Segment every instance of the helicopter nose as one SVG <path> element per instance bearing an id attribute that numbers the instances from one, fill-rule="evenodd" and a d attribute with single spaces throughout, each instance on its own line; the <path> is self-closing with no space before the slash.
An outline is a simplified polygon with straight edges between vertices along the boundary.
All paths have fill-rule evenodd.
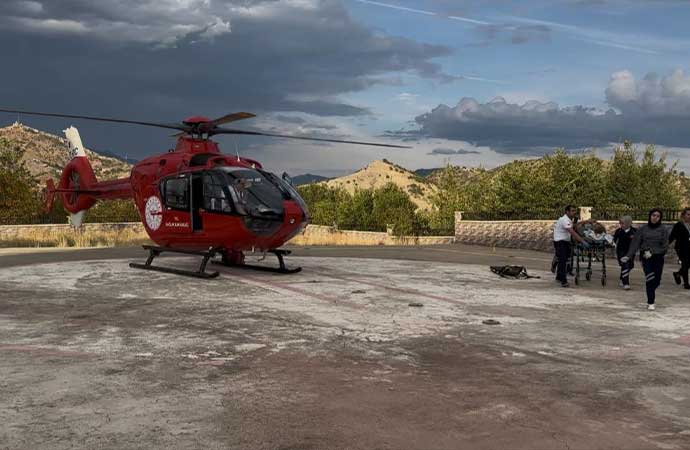
<path id="1" fill-rule="evenodd" d="M 300 206 L 296 202 L 292 201 L 287 201 L 285 207 L 285 221 L 292 225 L 296 223 L 301 220 L 304 215 L 304 212 Z"/>

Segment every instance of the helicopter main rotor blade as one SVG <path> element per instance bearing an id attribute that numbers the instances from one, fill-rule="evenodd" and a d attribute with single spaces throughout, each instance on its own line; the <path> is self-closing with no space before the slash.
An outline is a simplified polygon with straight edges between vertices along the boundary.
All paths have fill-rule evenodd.
<path id="1" fill-rule="evenodd" d="M 235 113 L 231 113 L 211 121 L 212 126 L 218 126 L 223 124 L 232 122 L 252 118 L 257 116 L 253 113 L 243 112 L 237 112 Z"/>
<path id="2" fill-rule="evenodd" d="M 0 112 L 21 114 L 41 116 L 70 118 L 106 122 L 129 124 L 133 124 L 179 130 L 184 131 L 188 131 L 189 127 L 181 124 L 165 123 L 138 121 L 124 119 L 103 117 L 87 116 L 66 114 L 39 112 L 8 109 L 0 109 Z"/>
<path id="3" fill-rule="evenodd" d="M 88 116 L 9 109 L 0 108 L 0 112 L 31 115 L 51 117 L 58 117 L 127 124 L 132 124 L 178 130 L 182 132 L 173 136 L 178 137 L 185 134 L 196 133 L 206 133 L 209 137 L 213 135 L 222 134 L 248 135 L 274 137 L 310 141 L 314 141 L 360 145 L 367 145 L 380 147 L 397 148 L 411 148 L 413 147 L 398 145 L 356 141 L 296 136 L 252 131 L 220 128 L 218 125 L 231 122 L 255 117 L 254 113 L 238 112 L 229 114 L 216 119 L 210 122 L 204 122 L 192 124 L 180 123 L 182 124 L 139 121 L 107 117 Z"/>
<path id="4" fill-rule="evenodd" d="M 356 141 L 321 138 L 306 137 L 286 135 L 251 131 L 228 129 L 218 128 L 212 131 L 212 134 L 224 134 L 245 135 L 264 136 L 311 141 L 315 141 L 350 144 L 361 145 L 366 145 L 382 147 L 399 148 L 403 148 L 408 149 L 413 147 L 398 145 Z"/>
<path id="5" fill-rule="evenodd" d="M 209 133 L 213 134 L 213 130 L 215 130 L 219 125 L 232 122 L 252 118 L 257 116 L 251 113 L 245 112 L 237 112 L 235 113 L 231 113 L 213 120 L 209 122 L 204 122 L 193 125 L 193 130 L 197 132 L 204 133 Z"/>

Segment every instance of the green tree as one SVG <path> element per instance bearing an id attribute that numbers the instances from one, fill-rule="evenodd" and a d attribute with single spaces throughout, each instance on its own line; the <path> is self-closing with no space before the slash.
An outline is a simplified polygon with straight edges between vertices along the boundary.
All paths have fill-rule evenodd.
<path id="1" fill-rule="evenodd" d="M 374 222 L 378 228 L 384 230 L 388 225 L 392 225 L 396 235 L 416 235 L 423 232 L 424 224 L 423 218 L 416 213 L 416 206 L 405 192 L 393 183 L 389 183 L 373 192 L 373 209 L 371 213 Z"/>
<path id="2" fill-rule="evenodd" d="M 342 229 L 370 231 L 385 231 L 388 225 L 392 225 L 397 235 L 413 235 L 427 232 L 429 228 L 427 218 L 416 211 L 416 206 L 410 199 L 407 193 L 391 182 L 379 189 L 358 189 L 351 195 L 344 190 L 317 184 L 302 186 L 299 189 L 311 212 L 313 224 L 322 225 L 331 225 L 335 224 Z"/>
<path id="3" fill-rule="evenodd" d="M 351 196 L 342 189 L 336 188 L 332 188 L 323 184 L 311 184 L 304 186 L 300 186 L 299 189 L 301 195 L 308 205 L 312 219 L 312 223 L 318 225 L 326 225 L 331 226 L 339 223 L 339 209 L 341 204 L 351 200 Z"/>
<path id="4" fill-rule="evenodd" d="M 56 193 L 54 200 L 53 209 L 49 212 L 45 213 L 43 217 L 42 222 L 47 223 L 62 224 L 67 223 L 67 219 L 68 213 L 65 209 L 63 204 L 61 195 Z"/>
<path id="5" fill-rule="evenodd" d="M 458 168 L 447 167 L 438 178 L 439 193 L 432 199 L 435 209 L 429 216 L 432 229 L 452 231 L 455 211 L 493 213 L 500 218 L 502 213 L 524 212 L 525 217 L 536 218 L 546 216 L 568 204 L 592 206 L 598 209 L 625 208 L 645 209 L 654 206 L 670 209 L 677 209 L 682 205 L 684 192 L 690 191 L 690 183 L 676 172 L 676 164 L 668 164 L 664 156 L 658 157 L 653 147 L 647 147 L 640 159 L 630 143 L 626 142 L 621 148 L 617 149 L 610 161 L 601 160 L 593 153 L 570 155 L 561 149 L 538 160 L 516 161 L 490 171 L 480 171 L 471 177 Z"/>
<path id="6" fill-rule="evenodd" d="M 111 201 L 100 201 L 86 212 L 85 222 L 99 223 L 112 222 L 139 222 L 141 218 L 135 204 L 132 200 L 115 200 Z"/>
<path id="7" fill-rule="evenodd" d="M 338 210 L 338 226 L 342 229 L 369 231 L 376 231 L 380 229 L 376 222 L 372 213 L 374 206 L 374 192 L 370 189 L 357 189 L 353 195 L 346 198 L 342 198 Z"/>
<path id="8" fill-rule="evenodd" d="M 40 197 L 36 189 L 36 181 L 27 168 L 22 160 L 24 152 L 21 148 L 12 145 L 6 140 L 0 138 L 0 223 L 6 224 L 21 223 L 27 223 L 37 219 L 35 218 L 41 214 L 41 206 Z"/>
<path id="9" fill-rule="evenodd" d="M 657 158 L 656 151 L 653 146 L 647 146 L 640 160 L 637 150 L 627 140 L 623 146 L 616 149 L 609 167 L 607 179 L 608 184 L 607 189 L 610 195 L 610 206 L 619 208 L 644 209 L 657 206 L 662 208 L 677 209 L 682 205 L 684 185 L 683 180 L 676 172 L 676 164 L 669 165 L 664 155 Z"/>
<path id="10" fill-rule="evenodd" d="M 439 175 L 436 183 L 438 188 L 437 193 L 431 197 L 431 202 L 434 209 L 426 214 L 429 226 L 433 234 L 452 234 L 454 230 L 454 216 L 456 211 L 476 211 L 493 209 L 497 202 L 495 191 L 491 186 L 492 179 L 490 173 L 481 168 L 470 174 L 462 168 L 447 165 Z"/>

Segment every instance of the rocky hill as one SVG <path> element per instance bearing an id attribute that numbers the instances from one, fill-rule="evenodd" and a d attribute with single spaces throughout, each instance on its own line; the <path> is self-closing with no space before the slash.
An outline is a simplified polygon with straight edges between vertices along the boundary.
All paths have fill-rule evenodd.
<path id="1" fill-rule="evenodd" d="M 413 171 L 414 174 L 420 176 L 420 177 L 425 178 L 434 173 L 440 170 L 442 170 L 442 168 L 422 168 Z"/>
<path id="2" fill-rule="evenodd" d="M 384 159 L 374 161 L 364 168 L 350 175 L 336 178 L 323 182 L 330 187 L 337 187 L 342 188 L 351 193 L 358 189 L 378 189 L 391 182 L 407 193 L 420 210 L 428 210 L 432 208 L 430 197 L 437 192 L 437 187 L 425 179 L 403 168 Z"/>
<path id="3" fill-rule="evenodd" d="M 0 140 L 5 140 L 9 142 L 11 148 L 19 148 L 24 150 L 23 160 L 30 171 L 43 186 L 47 178 L 53 178 L 57 183 L 64 167 L 68 161 L 67 142 L 64 138 L 29 127 L 20 123 L 16 122 L 11 125 L 0 129 Z M 97 178 L 103 180 L 128 177 L 131 169 L 131 165 L 117 158 L 100 154 L 87 148 L 86 151 Z"/>

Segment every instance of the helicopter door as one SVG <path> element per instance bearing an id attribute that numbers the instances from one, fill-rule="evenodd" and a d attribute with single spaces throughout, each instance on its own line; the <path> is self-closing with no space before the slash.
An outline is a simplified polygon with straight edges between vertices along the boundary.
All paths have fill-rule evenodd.
<path id="1" fill-rule="evenodd" d="M 203 221 L 201 213 L 200 215 L 200 210 L 204 205 L 204 192 L 202 174 L 200 173 L 194 173 L 190 178 L 190 185 L 191 191 L 190 200 L 191 198 L 190 207 L 190 211 L 192 223 L 192 230 L 195 232 L 202 231 L 203 227 Z"/>
<path id="2" fill-rule="evenodd" d="M 171 233 L 182 234 L 187 234 L 192 231 L 191 224 L 191 188 L 190 177 L 187 173 L 175 177 L 164 179 L 161 186 L 161 190 L 164 198 L 165 206 L 163 213 L 163 223 L 161 228 Z"/>

